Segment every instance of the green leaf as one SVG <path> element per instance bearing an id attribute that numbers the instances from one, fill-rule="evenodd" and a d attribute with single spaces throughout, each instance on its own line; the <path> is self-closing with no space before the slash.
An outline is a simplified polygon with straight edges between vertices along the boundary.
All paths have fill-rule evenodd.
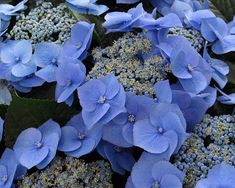
<path id="1" fill-rule="evenodd" d="M 235 0 L 210 0 L 210 8 L 216 15 L 220 17 L 226 21 L 230 21 L 232 20 L 234 15 L 235 15 Z"/>
<path id="2" fill-rule="evenodd" d="M 43 100 L 23 98 L 15 95 L 14 94 L 12 102 L 8 108 L 5 120 L 5 140 L 7 147 L 11 147 L 15 142 L 16 139 L 20 132 L 28 128 L 33 127 L 38 127 L 47 120 L 51 118 L 57 122 L 61 125 L 64 125 L 73 115 L 79 113 L 75 109 L 71 108 L 64 104 L 59 104 L 52 100 Z"/>

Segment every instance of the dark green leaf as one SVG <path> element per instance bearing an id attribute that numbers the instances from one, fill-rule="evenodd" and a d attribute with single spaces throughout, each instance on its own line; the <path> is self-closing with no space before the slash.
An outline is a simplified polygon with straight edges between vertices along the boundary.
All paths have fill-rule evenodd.
<path id="1" fill-rule="evenodd" d="M 231 21 L 232 20 L 234 15 L 235 15 L 235 0 L 210 0 L 210 9 L 218 16 L 227 21 Z"/>
<path id="2" fill-rule="evenodd" d="M 15 95 L 12 102 L 8 108 L 5 120 L 5 141 L 7 146 L 10 147 L 13 145 L 16 139 L 20 132 L 30 127 L 38 127 L 47 120 L 51 118 L 57 122 L 61 125 L 64 125 L 72 116 L 78 112 L 72 108 L 70 108 L 64 104 L 59 104 L 54 101 L 50 100 L 41 100 L 35 99 L 21 98 Z"/>

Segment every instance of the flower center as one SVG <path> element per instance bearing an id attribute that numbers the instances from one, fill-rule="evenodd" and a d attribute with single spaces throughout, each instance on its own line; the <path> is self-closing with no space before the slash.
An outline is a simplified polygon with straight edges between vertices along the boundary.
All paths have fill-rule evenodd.
<path id="1" fill-rule="evenodd" d="M 66 85 L 67 87 L 71 85 L 72 81 L 71 83 L 71 80 L 67 80 L 66 83 Z"/>
<path id="2" fill-rule="evenodd" d="M 35 143 L 36 148 L 41 148 L 42 147 L 42 143 L 40 142 L 36 142 L 38 143 Z"/>
<path id="3" fill-rule="evenodd" d="M 81 133 L 79 133 L 78 136 L 80 140 L 84 140 L 86 136 L 85 134 Z"/>
<path id="4" fill-rule="evenodd" d="M 116 152 L 120 153 L 122 150 L 123 149 L 118 146 L 114 146 L 113 148 Z"/>
<path id="5" fill-rule="evenodd" d="M 57 61 L 56 57 L 55 59 L 54 57 L 51 62 L 53 63 L 51 64 L 55 64 Z"/>
<path id="6" fill-rule="evenodd" d="M 8 176 L 6 175 L 4 175 L 1 180 L 3 183 L 7 182 L 8 178 Z"/>
<path id="7" fill-rule="evenodd" d="M 130 114 L 128 117 L 128 121 L 132 123 L 135 122 L 136 117 L 134 116 L 136 115 Z"/>
<path id="8" fill-rule="evenodd" d="M 188 65 L 188 69 L 189 71 L 193 71 L 193 67 L 189 64 Z"/>
<path id="9" fill-rule="evenodd" d="M 163 134 L 164 130 L 162 127 L 157 127 L 157 131 L 159 134 Z"/>
<path id="10" fill-rule="evenodd" d="M 156 183 L 155 181 L 151 187 L 152 188 L 160 188 L 160 186 L 158 182 L 156 180 Z"/>
<path id="11" fill-rule="evenodd" d="M 82 42 L 78 42 L 77 47 L 78 49 L 82 47 Z"/>
<path id="12" fill-rule="evenodd" d="M 20 58 L 18 57 L 16 57 L 15 60 L 18 64 L 20 60 Z"/>
<path id="13" fill-rule="evenodd" d="M 100 104 L 104 104 L 106 99 L 106 97 L 104 96 L 100 96 L 98 100 L 99 105 Z"/>

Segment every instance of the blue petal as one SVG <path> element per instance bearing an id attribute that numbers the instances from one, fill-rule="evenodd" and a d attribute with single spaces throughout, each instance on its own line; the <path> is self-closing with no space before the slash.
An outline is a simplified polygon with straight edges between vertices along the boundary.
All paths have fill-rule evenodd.
<path id="1" fill-rule="evenodd" d="M 57 66 L 53 65 L 49 65 L 37 71 L 35 74 L 36 75 L 41 78 L 50 83 L 51 82 L 57 81 L 56 80 L 55 74 L 56 72 Z"/>

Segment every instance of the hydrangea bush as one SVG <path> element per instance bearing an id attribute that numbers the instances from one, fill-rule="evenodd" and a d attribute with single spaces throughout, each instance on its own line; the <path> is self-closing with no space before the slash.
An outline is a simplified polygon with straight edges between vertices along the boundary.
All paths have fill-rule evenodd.
<path id="1" fill-rule="evenodd" d="M 0 187 L 7 188 L 16 187 L 93 187 L 162 188 L 166 187 L 179 188 L 187 187 L 206 188 L 235 188 L 235 78 L 234 74 L 235 22 L 231 15 L 235 14 L 235 10 L 231 10 L 235 3 L 221 2 L 219 7 L 218 0 L 160 0 L 118 0 L 111 2 L 92 0 L 67 0 L 57 3 L 51 0 L 41 0 L 37 1 L 23 0 L 12 4 L 0 3 L 0 136 L 2 156 L 0 160 Z M 126 182 L 123 186 L 118 182 L 111 182 L 112 173 L 121 175 Z M 112 172 L 104 162 L 93 162 L 99 159 L 98 155 L 110 163 Z M 81 157 L 85 160 L 93 160 L 90 165 L 79 161 Z"/>

